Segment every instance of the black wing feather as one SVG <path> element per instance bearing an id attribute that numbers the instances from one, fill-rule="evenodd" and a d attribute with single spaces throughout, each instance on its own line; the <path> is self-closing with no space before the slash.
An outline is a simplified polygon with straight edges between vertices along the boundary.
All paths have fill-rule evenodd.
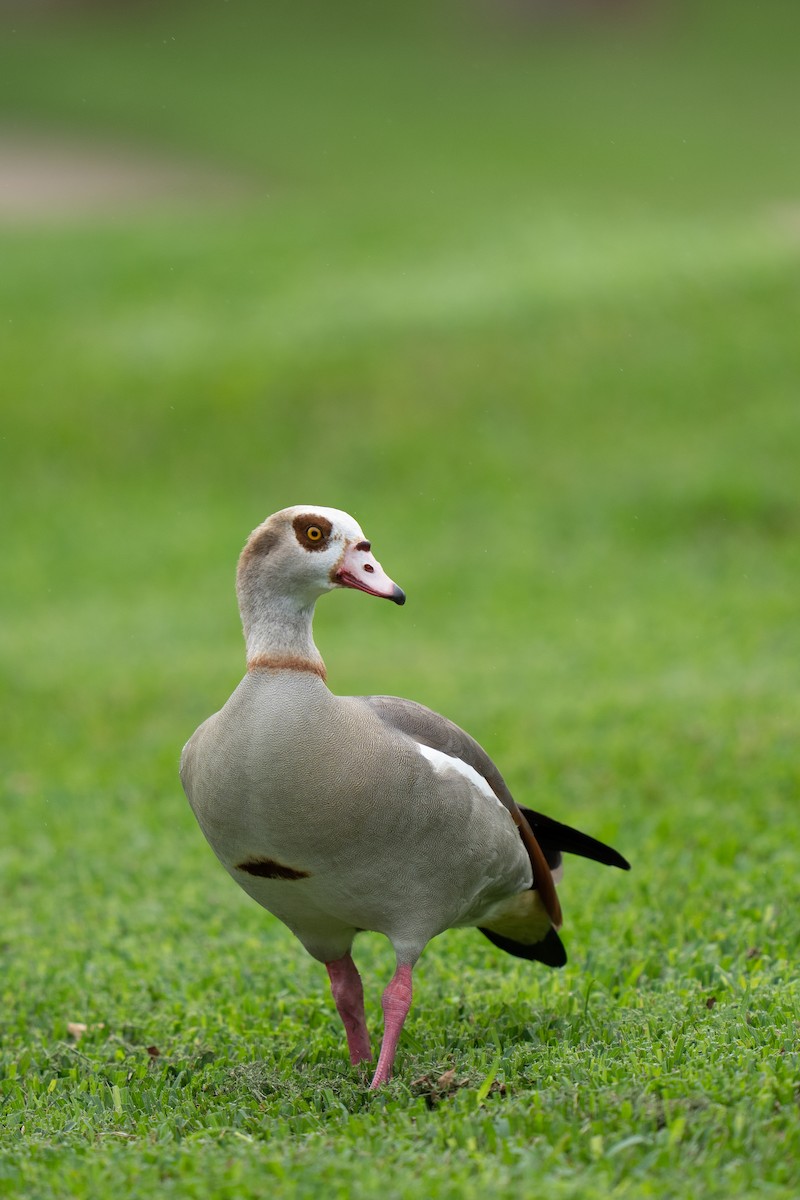
<path id="1" fill-rule="evenodd" d="M 570 853 L 625 870 L 630 870 L 630 863 L 614 849 L 592 837 L 533 810 L 521 807 L 552 869 L 560 862 L 561 852 Z"/>
<path id="2" fill-rule="evenodd" d="M 520 943 L 484 928 L 480 928 L 480 932 L 484 934 L 495 946 L 512 955 L 530 961 L 538 961 L 550 967 L 557 968 L 564 966 L 567 961 L 567 955 L 563 944 L 555 928 L 551 927 L 543 939 L 538 942 L 528 945 Z"/>

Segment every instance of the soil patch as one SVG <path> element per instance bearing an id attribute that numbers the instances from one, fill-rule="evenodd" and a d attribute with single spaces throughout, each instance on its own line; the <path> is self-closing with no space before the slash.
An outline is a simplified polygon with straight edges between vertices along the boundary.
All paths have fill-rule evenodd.
<path id="1" fill-rule="evenodd" d="M 235 179 L 204 167 L 114 146 L 0 132 L 0 221 L 7 223 L 71 220 L 89 216 L 124 217 L 136 212 L 226 204 L 254 195 L 254 189 Z"/>

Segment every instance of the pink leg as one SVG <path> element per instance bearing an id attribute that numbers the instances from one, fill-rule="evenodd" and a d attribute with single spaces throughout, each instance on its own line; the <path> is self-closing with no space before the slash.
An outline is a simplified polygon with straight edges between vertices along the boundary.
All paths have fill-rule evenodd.
<path id="1" fill-rule="evenodd" d="M 377 1066 L 370 1087 L 375 1089 L 388 1080 L 391 1076 L 399 1037 L 412 1002 L 412 966 L 407 964 L 398 964 L 395 974 L 383 994 L 382 1003 L 384 1014 L 384 1034 Z"/>
<path id="2" fill-rule="evenodd" d="M 351 1062 L 355 1065 L 363 1061 L 371 1061 L 372 1057 L 369 1035 L 365 1020 L 363 989 L 361 979 L 350 953 L 340 959 L 325 964 L 330 978 L 332 993 L 346 1033 Z"/>

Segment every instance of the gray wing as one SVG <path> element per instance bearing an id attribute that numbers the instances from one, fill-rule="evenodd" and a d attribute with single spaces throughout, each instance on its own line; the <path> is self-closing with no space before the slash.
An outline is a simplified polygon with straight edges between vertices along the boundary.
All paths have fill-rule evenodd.
<path id="1" fill-rule="evenodd" d="M 443 716 L 414 701 L 390 696 L 367 696 L 362 699 L 388 725 L 408 735 L 423 744 L 466 763 L 480 774 L 487 782 L 501 803 L 513 815 L 517 806 L 500 772 L 484 749 L 464 730 Z"/>
<path id="2" fill-rule="evenodd" d="M 517 825 L 531 861 L 534 885 L 554 925 L 559 928 L 562 920 L 560 907 L 551 872 L 543 852 L 527 820 L 516 803 L 498 769 L 483 748 L 463 729 L 439 714 L 415 702 L 391 696 L 369 696 L 361 698 L 386 724 L 423 744 L 466 763 L 485 779 L 498 799 L 507 809 Z"/>

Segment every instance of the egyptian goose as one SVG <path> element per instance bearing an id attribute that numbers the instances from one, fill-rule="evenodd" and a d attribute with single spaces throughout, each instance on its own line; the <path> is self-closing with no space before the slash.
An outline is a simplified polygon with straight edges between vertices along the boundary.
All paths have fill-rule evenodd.
<path id="1" fill-rule="evenodd" d="M 383 994 L 384 1036 L 371 1088 L 390 1079 L 399 1037 L 412 1000 L 412 969 L 428 941 L 449 927 L 476 926 L 497 946 L 514 955 L 558 968 L 567 960 L 558 932 L 562 915 L 554 884 L 564 850 L 628 870 L 629 863 L 612 848 L 544 816 L 517 806 L 495 765 L 475 740 L 449 720 L 414 702 L 385 696 L 339 697 L 327 689 L 325 667 L 311 635 L 317 597 L 336 588 L 352 588 L 403 605 L 405 593 L 385 574 L 358 524 L 345 511 L 305 504 L 274 513 L 251 534 L 238 561 L 237 590 L 247 650 L 247 673 L 226 704 L 199 727 L 181 753 L 181 778 L 188 800 L 212 849 L 239 886 L 288 926 L 312 956 L 325 964 L 353 1064 L 372 1059 L 361 980 L 350 953 L 355 934 L 368 930 L 385 934 L 396 952 L 397 968 Z"/>

